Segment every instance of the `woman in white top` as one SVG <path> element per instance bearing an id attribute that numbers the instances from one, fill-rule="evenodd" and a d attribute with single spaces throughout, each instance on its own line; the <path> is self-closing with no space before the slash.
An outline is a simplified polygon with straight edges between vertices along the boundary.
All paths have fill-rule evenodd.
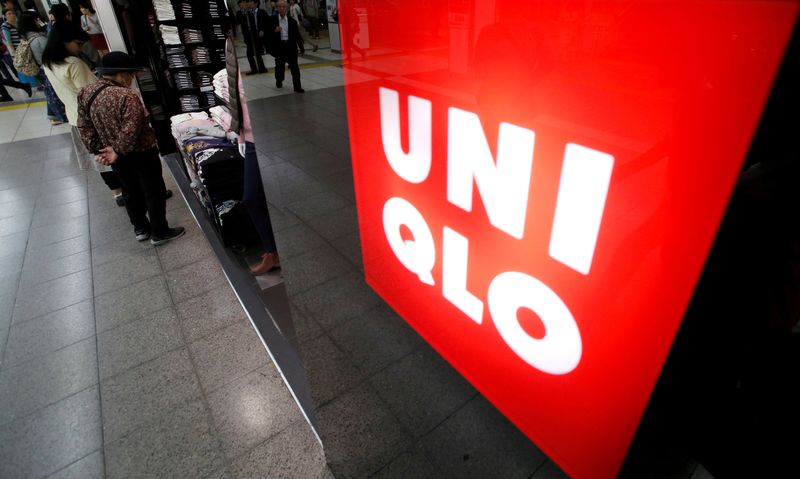
<path id="1" fill-rule="evenodd" d="M 101 55 L 108 52 L 108 46 L 96 13 L 89 1 L 83 1 L 79 4 L 82 15 L 81 18 L 81 26 L 84 31 L 89 34 L 91 42 Z"/>
<path id="2" fill-rule="evenodd" d="M 307 33 L 303 22 L 304 18 L 301 6 L 298 4 L 297 0 L 290 0 L 289 16 L 294 19 L 297 23 L 299 32 L 304 43 L 308 43 L 312 45 L 313 50 L 311 51 L 316 52 L 319 45 L 310 40 Z M 304 50 L 300 53 L 303 54 Z"/>
<path id="3" fill-rule="evenodd" d="M 93 155 L 84 147 L 77 129 L 78 113 L 77 96 L 81 89 L 93 83 L 97 80 L 87 64 L 80 58 L 86 35 L 81 29 L 70 22 L 57 22 L 50 33 L 42 58 L 45 74 L 56 93 L 64 104 L 68 121 L 72 128 L 72 135 L 79 161 L 87 161 L 94 166 L 96 162 L 91 159 Z M 114 171 L 101 171 L 101 175 L 117 201 L 117 205 L 124 206 L 121 187 Z"/>

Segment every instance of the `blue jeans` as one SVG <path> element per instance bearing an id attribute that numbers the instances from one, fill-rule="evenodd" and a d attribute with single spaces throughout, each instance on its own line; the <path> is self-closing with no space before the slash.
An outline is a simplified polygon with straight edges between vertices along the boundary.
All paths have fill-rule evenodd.
<path id="1" fill-rule="evenodd" d="M 270 253 L 276 252 L 276 245 L 270 219 L 267 202 L 261 177 L 255 146 L 252 142 L 246 142 L 244 165 L 244 185 L 243 202 L 245 205 L 260 239 L 265 252 Z"/>

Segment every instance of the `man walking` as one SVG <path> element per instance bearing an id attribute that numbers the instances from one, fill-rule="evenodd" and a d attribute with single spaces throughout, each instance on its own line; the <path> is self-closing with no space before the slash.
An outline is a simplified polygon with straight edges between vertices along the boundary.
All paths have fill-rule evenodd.
<path id="1" fill-rule="evenodd" d="M 236 14 L 237 21 L 240 25 L 242 35 L 246 45 L 246 52 L 250 68 L 246 75 L 250 75 L 258 73 L 268 73 L 262 57 L 264 53 L 264 44 L 266 32 L 269 25 L 267 12 L 259 8 L 260 4 L 260 0 L 256 1 L 248 0 L 239 0 L 238 4 L 240 9 Z"/>
<path id="2" fill-rule="evenodd" d="M 278 0 L 277 5 L 278 15 L 270 18 L 270 43 L 271 53 L 275 58 L 275 71 L 276 87 L 282 88 L 285 71 L 285 65 L 288 63 L 291 72 L 294 91 L 298 93 L 304 93 L 300 80 L 300 71 L 298 65 L 298 47 L 303 51 L 303 41 L 300 35 L 298 26 L 296 21 L 287 15 L 288 9 L 286 0 Z"/>
<path id="3" fill-rule="evenodd" d="M 133 81 L 134 73 L 141 70 L 125 52 L 110 52 L 102 59 L 102 65 L 96 69 L 102 77 L 96 82 L 83 88 L 78 95 L 78 128 L 84 143 L 88 149 L 96 154 L 95 160 L 102 164 L 111 165 L 122 184 L 125 200 L 125 205 L 138 241 L 150 240 L 152 245 L 159 245 L 184 235 L 183 227 L 170 228 L 166 219 L 166 188 L 163 180 L 155 133 L 149 123 L 146 112 L 137 94 L 129 88 Z"/>

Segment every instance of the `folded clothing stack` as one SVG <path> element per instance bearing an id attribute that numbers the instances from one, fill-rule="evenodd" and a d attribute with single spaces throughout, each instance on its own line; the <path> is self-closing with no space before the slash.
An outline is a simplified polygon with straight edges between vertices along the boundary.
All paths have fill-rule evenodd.
<path id="1" fill-rule="evenodd" d="M 213 87 L 213 77 L 211 73 L 206 71 L 199 71 L 196 75 L 196 82 L 198 87 L 204 89 L 207 87 Z"/>
<path id="2" fill-rule="evenodd" d="M 190 44 L 193 43 L 201 43 L 204 41 L 202 32 L 200 30 L 188 28 L 186 28 L 181 31 L 181 33 L 184 43 Z"/>
<path id="3" fill-rule="evenodd" d="M 227 70 L 223 69 L 218 72 L 214 75 L 213 80 L 214 93 L 221 98 L 227 102 L 230 102 L 229 89 L 228 78 L 227 74 Z"/>
<path id="4" fill-rule="evenodd" d="M 214 24 L 210 26 L 208 31 L 209 35 L 213 39 L 218 40 L 222 40 L 226 39 L 225 30 L 221 24 Z"/>
<path id="5" fill-rule="evenodd" d="M 139 85 L 142 91 L 156 91 L 157 89 L 155 82 L 152 75 L 150 71 L 146 71 L 144 72 L 140 72 L 136 74 Z"/>
<path id="6" fill-rule="evenodd" d="M 173 123 L 171 129 L 173 136 L 182 144 L 187 141 L 199 136 L 209 137 L 226 138 L 226 131 L 212 119 L 206 116 L 205 118 L 193 118 L 177 123 Z"/>
<path id="7" fill-rule="evenodd" d="M 172 46 L 166 48 L 165 51 L 167 59 L 167 62 L 170 68 L 186 67 L 191 66 L 185 54 L 184 47 L 182 46 Z"/>
<path id="8" fill-rule="evenodd" d="M 183 95 L 178 98 L 181 109 L 181 111 L 186 112 L 192 111 L 200 109 L 200 103 L 197 95 Z"/>
<path id="9" fill-rule="evenodd" d="M 194 82 L 192 78 L 191 72 L 185 70 L 181 71 L 174 72 L 173 76 L 175 87 L 179 89 L 188 89 L 195 88 Z"/>
<path id="10" fill-rule="evenodd" d="M 176 4 L 176 8 L 175 9 L 179 16 L 183 19 L 191 19 L 195 18 L 192 6 L 189 0 L 182 0 Z"/>
<path id="11" fill-rule="evenodd" d="M 175 12 L 170 1 L 168 0 L 154 0 L 153 4 L 155 9 L 156 16 L 159 21 L 172 20 L 176 20 Z"/>
<path id="12" fill-rule="evenodd" d="M 225 3 L 217 0 L 208 0 L 207 10 L 210 18 L 219 18 L 224 16 L 227 12 L 227 7 Z"/>
<path id="13" fill-rule="evenodd" d="M 212 107 L 217 105 L 217 101 L 216 97 L 213 92 L 208 91 L 210 92 L 205 92 L 201 93 L 201 96 L 204 102 L 205 107 Z"/>
<path id="14" fill-rule="evenodd" d="M 232 118 L 228 110 L 225 106 L 219 105 L 220 106 L 215 106 L 209 109 L 211 117 L 220 127 L 229 132 L 231 129 L 231 124 Z"/>
<path id="15" fill-rule="evenodd" d="M 178 32 L 178 28 L 174 26 L 168 25 L 160 25 L 159 30 L 161 34 L 162 40 L 165 45 L 180 45 L 181 41 Z"/>
<path id="16" fill-rule="evenodd" d="M 200 47 L 196 47 L 192 49 L 190 54 L 192 59 L 192 64 L 199 65 L 211 63 L 211 57 L 208 48 L 204 46 Z"/>

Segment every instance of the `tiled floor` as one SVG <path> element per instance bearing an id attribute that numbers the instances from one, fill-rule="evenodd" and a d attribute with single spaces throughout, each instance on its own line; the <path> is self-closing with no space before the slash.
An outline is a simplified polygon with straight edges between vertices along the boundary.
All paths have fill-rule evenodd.
<path id="1" fill-rule="evenodd" d="M 181 198 L 168 200 L 169 221 L 187 228 L 186 237 L 158 248 L 135 241 L 124 211 L 116 206 L 97 173 L 78 170 L 68 136 L 50 129 L 34 107 L 0 112 L 2 127 L 20 125 L 9 142 L 0 145 L 0 477 L 213 477 L 340 477 L 420 478 L 449 477 L 557 478 L 566 476 L 408 327 L 363 283 L 340 67 L 322 66 L 302 70 L 306 95 L 276 92 L 265 75 L 245 79 L 257 147 L 297 332 L 297 345 L 311 384 L 324 452 L 303 418 L 221 272 L 217 260 Z M 39 130 L 41 137 L 22 141 Z"/>

